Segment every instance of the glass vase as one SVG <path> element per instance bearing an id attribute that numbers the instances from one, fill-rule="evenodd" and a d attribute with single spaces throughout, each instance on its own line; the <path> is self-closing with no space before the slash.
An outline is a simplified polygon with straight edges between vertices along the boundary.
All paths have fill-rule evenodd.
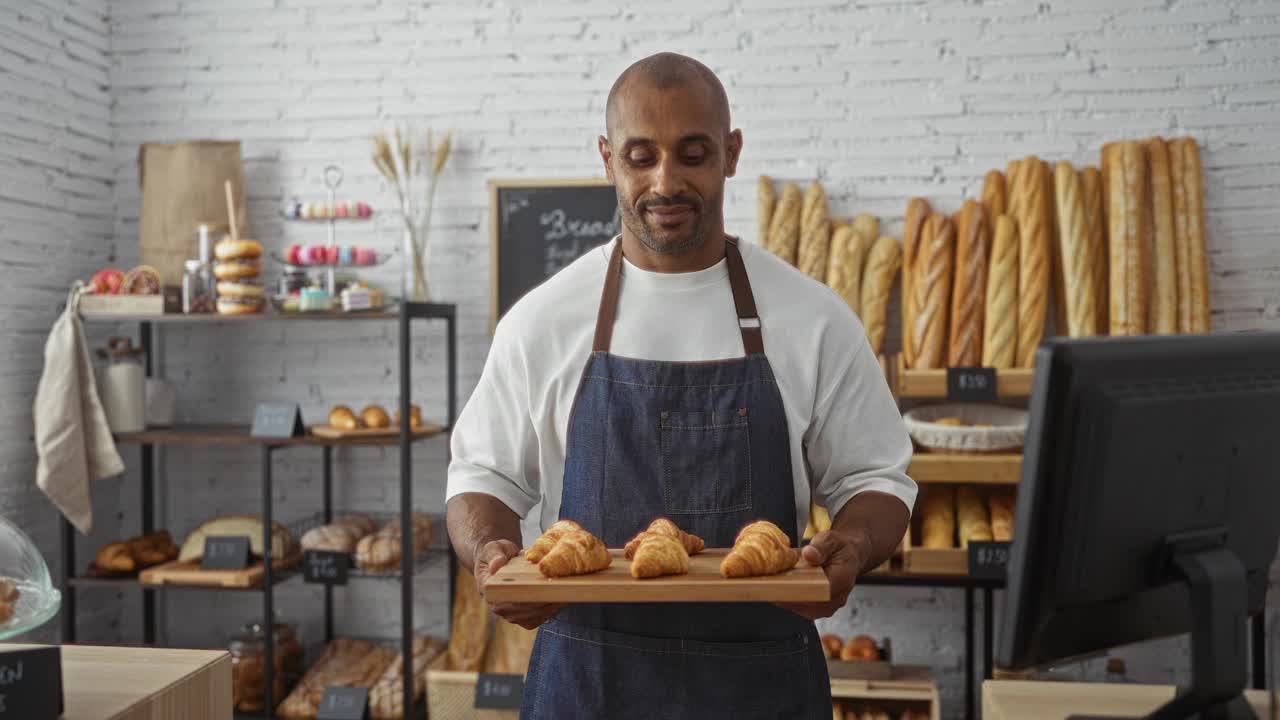
<path id="1" fill-rule="evenodd" d="M 412 227 L 405 227 L 403 234 L 404 251 L 402 281 L 402 300 L 413 302 L 430 302 L 430 294 L 427 279 L 427 246 L 424 228 L 416 232 Z"/>

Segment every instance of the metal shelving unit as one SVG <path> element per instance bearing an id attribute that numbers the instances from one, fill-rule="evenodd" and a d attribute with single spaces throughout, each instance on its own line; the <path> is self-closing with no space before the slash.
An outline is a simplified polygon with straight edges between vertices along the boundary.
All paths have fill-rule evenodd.
<path id="1" fill-rule="evenodd" d="M 118 435 L 117 444 L 137 444 L 141 451 L 141 533 L 151 533 L 154 528 L 155 447 L 165 445 L 190 445 L 256 447 L 260 450 L 261 516 L 265 528 L 271 526 L 273 517 L 273 460 L 275 452 L 301 446 L 321 448 L 323 481 L 320 517 L 325 522 L 333 521 L 333 447 L 399 447 L 400 489 L 398 513 L 401 525 L 401 564 L 398 573 L 352 573 L 351 577 L 373 577 L 399 580 L 401 593 L 401 637 L 404 701 L 409 716 L 425 716 L 424 703 L 414 704 L 412 641 L 414 632 L 412 578 L 424 562 L 412 552 L 412 448 L 415 442 L 434 437 L 449 438 L 457 413 L 456 307 L 452 303 L 401 303 L 396 310 L 355 313 L 336 312 L 226 316 L 215 315 L 111 316 L 86 316 L 86 322 L 138 322 L 147 376 L 153 376 L 153 336 L 156 324 L 189 324 L 244 323 L 320 321 L 341 322 L 397 321 L 399 330 L 398 355 L 401 431 L 395 436 L 328 439 L 311 436 L 288 438 L 252 438 L 246 425 L 183 425 Z M 411 327 L 414 320 L 445 322 L 447 369 L 447 415 L 438 432 L 413 432 L 409 427 L 411 396 Z M 68 643 L 76 642 L 77 594 L 80 590 L 140 588 L 143 594 L 143 643 L 156 644 L 156 592 L 168 588 L 141 584 L 136 578 L 97 578 L 76 576 L 75 533 L 73 526 L 63 518 L 61 535 L 62 641 Z M 265 563 L 261 586 L 234 591 L 262 593 L 264 626 L 267 630 L 264 661 L 266 704 L 263 716 L 270 717 L 281 698 L 272 698 L 274 666 L 274 587 L 300 573 L 298 567 L 282 572 Z M 333 639 L 333 586 L 324 586 L 325 643 Z M 444 540 L 449 562 L 448 582 L 450 603 L 457 559 Z M 271 556 L 272 533 L 264 533 L 264 555 Z M 226 588 L 181 588 L 224 593 Z"/>

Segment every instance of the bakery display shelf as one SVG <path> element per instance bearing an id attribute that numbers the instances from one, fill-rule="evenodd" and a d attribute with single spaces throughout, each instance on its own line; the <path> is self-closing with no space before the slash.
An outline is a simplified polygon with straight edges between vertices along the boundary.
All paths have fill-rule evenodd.
<path id="1" fill-rule="evenodd" d="M 948 393 L 947 380 L 947 369 L 908 369 L 904 367 L 901 355 L 897 355 L 893 363 L 893 386 L 897 397 L 904 399 L 945 399 Z M 1030 396 L 1034 373 L 1033 368 L 996 369 L 996 393 L 1001 398 L 1025 398 Z"/>
<path id="2" fill-rule="evenodd" d="M 932 452 L 916 450 L 907 474 L 918 482 L 1010 485 L 1018 484 L 1021 477 L 1023 456 L 1019 453 L 997 453 L 959 454 Z"/>
<path id="3" fill-rule="evenodd" d="M 250 426 L 235 424 L 182 424 L 165 427 L 149 428 L 139 432 L 114 434 L 116 444 L 183 445 L 208 446 L 212 445 L 231 446 L 349 446 L 382 447 L 398 446 L 401 440 L 398 433 L 382 435 L 359 435 L 331 438 L 309 435 L 289 438 L 267 438 L 250 436 Z M 416 442 L 447 432 L 447 427 L 436 424 L 429 424 L 414 433 L 411 438 Z"/>

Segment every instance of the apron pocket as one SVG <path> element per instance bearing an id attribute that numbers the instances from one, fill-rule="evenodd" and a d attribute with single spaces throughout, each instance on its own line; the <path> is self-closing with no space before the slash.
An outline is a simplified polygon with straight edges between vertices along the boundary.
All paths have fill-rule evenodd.
<path id="1" fill-rule="evenodd" d="M 751 463 L 748 413 L 745 408 L 727 412 L 711 412 L 668 411 L 662 413 L 660 419 L 661 468 L 665 510 L 671 514 L 729 513 L 748 510 L 752 508 Z"/>

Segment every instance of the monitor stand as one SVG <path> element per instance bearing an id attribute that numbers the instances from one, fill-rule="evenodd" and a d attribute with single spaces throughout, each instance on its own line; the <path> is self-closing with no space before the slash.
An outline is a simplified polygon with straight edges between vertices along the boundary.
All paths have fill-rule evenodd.
<path id="1" fill-rule="evenodd" d="M 1190 593 L 1192 682 L 1171 701 L 1154 711 L 1146 720 L 1257 720 L 1257 716 L 1242 695 L 1246 685 L 1246 623 L 1248 618 L 1247 585 L 1244 567 L 1236 555 L 1224 547 L 1225 531 L 1216 530 L 1188 533 L 1166 538 L 1166 575 L 1187 584 Z M 1069 720 L 1101 720 L 1096 716 L 1072 715 Z"/>

